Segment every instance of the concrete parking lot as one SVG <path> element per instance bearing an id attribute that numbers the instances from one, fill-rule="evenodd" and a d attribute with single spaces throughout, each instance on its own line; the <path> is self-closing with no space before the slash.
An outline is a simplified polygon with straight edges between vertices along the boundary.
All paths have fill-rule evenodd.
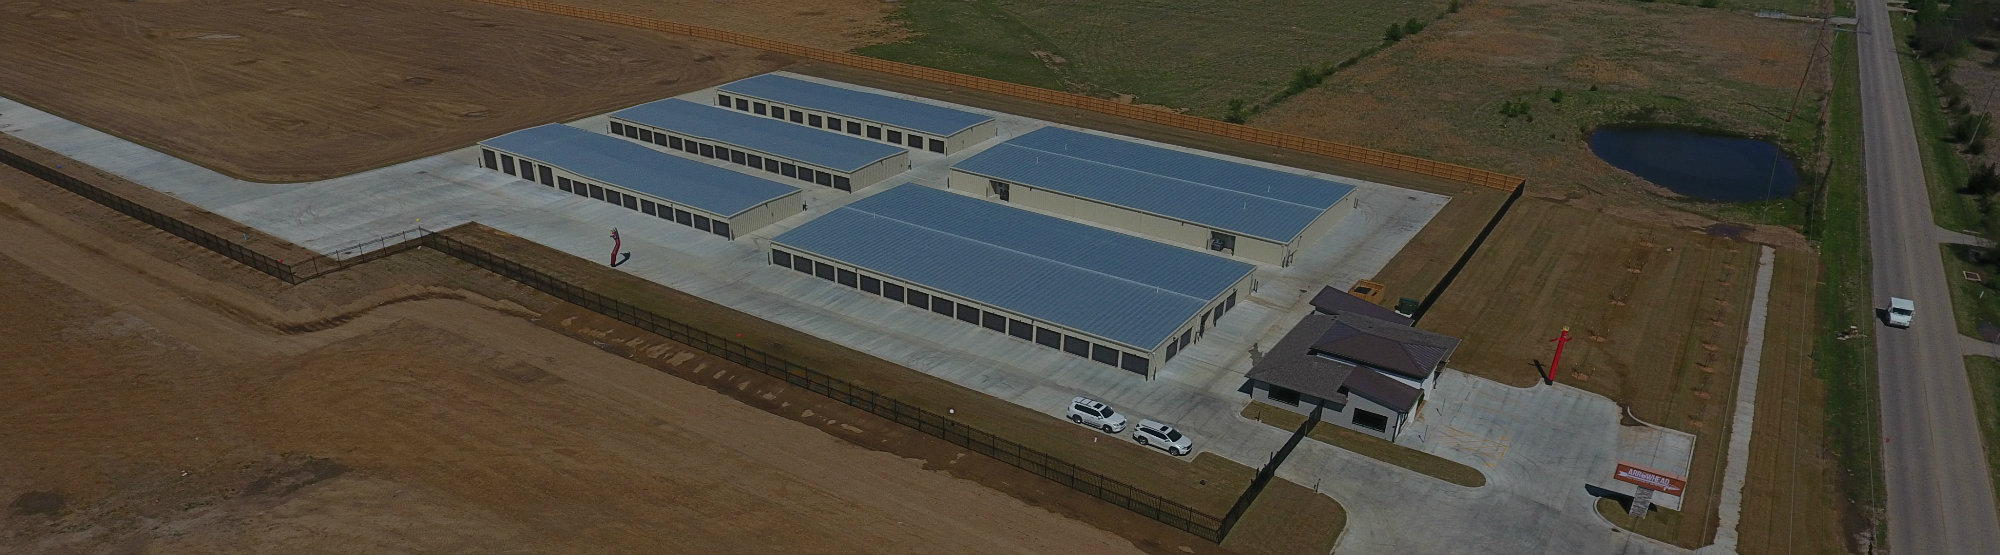
<path id="1" fill-rule="evenodd" d="M 733 241 L 472 166 L 467 152 L 433 157 L 321 182 L 275 185 L 240 181 L 1 98 L 0 130 L 323 253 L 416 226 L 440 229 L 472 220 L 593 261 L 610 255 L 610 229 L 618 228 L 632 257 L 622 270 L 1059 418 L 1069 397 L 1087 393 L 1129 414 L 1174 423 L 1195 439 L 1196 447 L 1251 466 L 1261 465 L 1286 439 L 1287 432 L 1239 417 L 1251 346 L 1272 346 L 1308 308 L 1303 301 L 1324 284 L 1343 287 L 1377 272 L 1449 201 L 1446 197 L 1357 180 L 1358 209 L 1287 268 L 1259 267 L 1257 290 L 1202 341 L 1162 368 L 1154 381 L 1093 363 L 766 264 L 763 240 L 851 200 L 905 181 L 938 187 L 950 163 L 977 150 L 948 157 L 918 152 L 909 172 L 852 194 L 807 188 L 807 213 Z M 1488 486 L 1467 489 L 1317 442 L 1303 442 L 1279 475 L 1323 490 L 1346 506 L 1350 516 L 1340 549 L 1349 552 L 1679 552 L 1683 550 L 1617 530 L 1597 515 L 1583 484 L 1605 485 L 1619 452 L 1619 412 L 1610 400 L 1559 385 L 1519 389 L 1449 370 L 1401 443 L 1473 466 L 1487 475 Z M 998 113 L 1003 138 L 1049 123 Z M 1659 460 L 1673 461 L 1674 440 L 1663 435 L 1655 443 L 1666 446 Z M 573 123 L 601 132 L 602 116 Z"/>

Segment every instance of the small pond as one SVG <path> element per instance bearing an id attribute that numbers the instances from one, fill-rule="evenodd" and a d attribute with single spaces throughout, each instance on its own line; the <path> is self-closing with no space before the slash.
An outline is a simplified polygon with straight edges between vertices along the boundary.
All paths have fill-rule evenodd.
<path id="1" fill-rule="evenodd" d="M 1794 162 L 1774 144 L 1760 140 L 1706 134 L 1682 129 L 1655 127 L 1603 127 L 1589 134 L 1589 145 L 1594 154 L 1611 164 L 1676 193 L 1701 200 L 1727 202 L 1750 202 L 1789 197 L 1800 179 Z"/>

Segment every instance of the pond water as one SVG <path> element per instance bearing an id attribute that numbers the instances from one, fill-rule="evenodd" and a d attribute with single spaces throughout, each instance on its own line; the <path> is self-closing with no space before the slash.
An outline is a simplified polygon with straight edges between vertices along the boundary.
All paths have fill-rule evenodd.
<path id="1" fill-rule="evenodd" d="M 1774 144 L 1760 140 L 1713 135 L 1678 129 L 1651 127 L 1605 127 L 1591 133 L 1588 142 L 1593 153 L 1610 164 L 1672 191 L 1695 199 L 1725 202 L 1749 202 L 1789 197 L 1800 179 L 1794 162 Z"/>

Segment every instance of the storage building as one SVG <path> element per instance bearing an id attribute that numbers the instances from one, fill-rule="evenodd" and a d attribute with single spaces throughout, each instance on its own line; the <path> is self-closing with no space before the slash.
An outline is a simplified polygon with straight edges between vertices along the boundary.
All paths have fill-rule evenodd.
<path id="1" fill-rule="evenodd" d="M 1149 377 L 1168 361 L 1199 339 L 1252 290 L 1253 265 L 914 184 L 904 184 L 838 208 L 772 239 L 771 263 L 1022 340 Z"/>
<path id="2" fill-rule="evenodd" d="M 1263 263 L 1288 266 L 1295 254 L 1325 233 L 1353 210 L 1355 186 L 1056 127 L 1045 127 L 994 146 L 955 164 L 948 178 L 949 189 L 1060 214 L 1188 246 L 1231 254 Z"/>
<path id="3" fill-rule="evenodd" d="M 559 124 L 548 124 L 503 135 L 480 142 L 480 165 L 576 195 L 602 201 L 732 239 L 802 211 L 801 190 L 785 184 L 664 153 L 609 136 Z"/>
<path id="4" fill-rule="evenodd" d="M 695 156 L 720 160 L 761 170 L 784 178 L 849 191 L 871 185 L 909 169 L 907 150 L 838 134 L 815 130 L 677 99 L 666 99 L 612 113 L 609 127 L 613 134 Z"/>
<path id="5" fill-rule="evenodd" d="M 723 85 L 717 89 L 716 104 L 743 112 L 915 149 L 944 154 L 952 154 L 995 137 L 998 127 L 993 117 L 939 106 L 772 74 L 764 74 Z"/>

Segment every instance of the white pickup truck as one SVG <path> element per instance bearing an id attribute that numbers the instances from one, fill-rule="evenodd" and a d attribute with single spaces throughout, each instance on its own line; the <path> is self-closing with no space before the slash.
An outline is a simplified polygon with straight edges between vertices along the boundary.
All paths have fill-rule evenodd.
<path id="1" fill-rule="evenodd" d="M 1912 300 L 1895 297 L 1891 297 L 1889 307 L 1887 311 L 1887 324 L 1894 327 L 1907 328 L 1911 326 L 1914 308 L 1914 304 Z"/>

